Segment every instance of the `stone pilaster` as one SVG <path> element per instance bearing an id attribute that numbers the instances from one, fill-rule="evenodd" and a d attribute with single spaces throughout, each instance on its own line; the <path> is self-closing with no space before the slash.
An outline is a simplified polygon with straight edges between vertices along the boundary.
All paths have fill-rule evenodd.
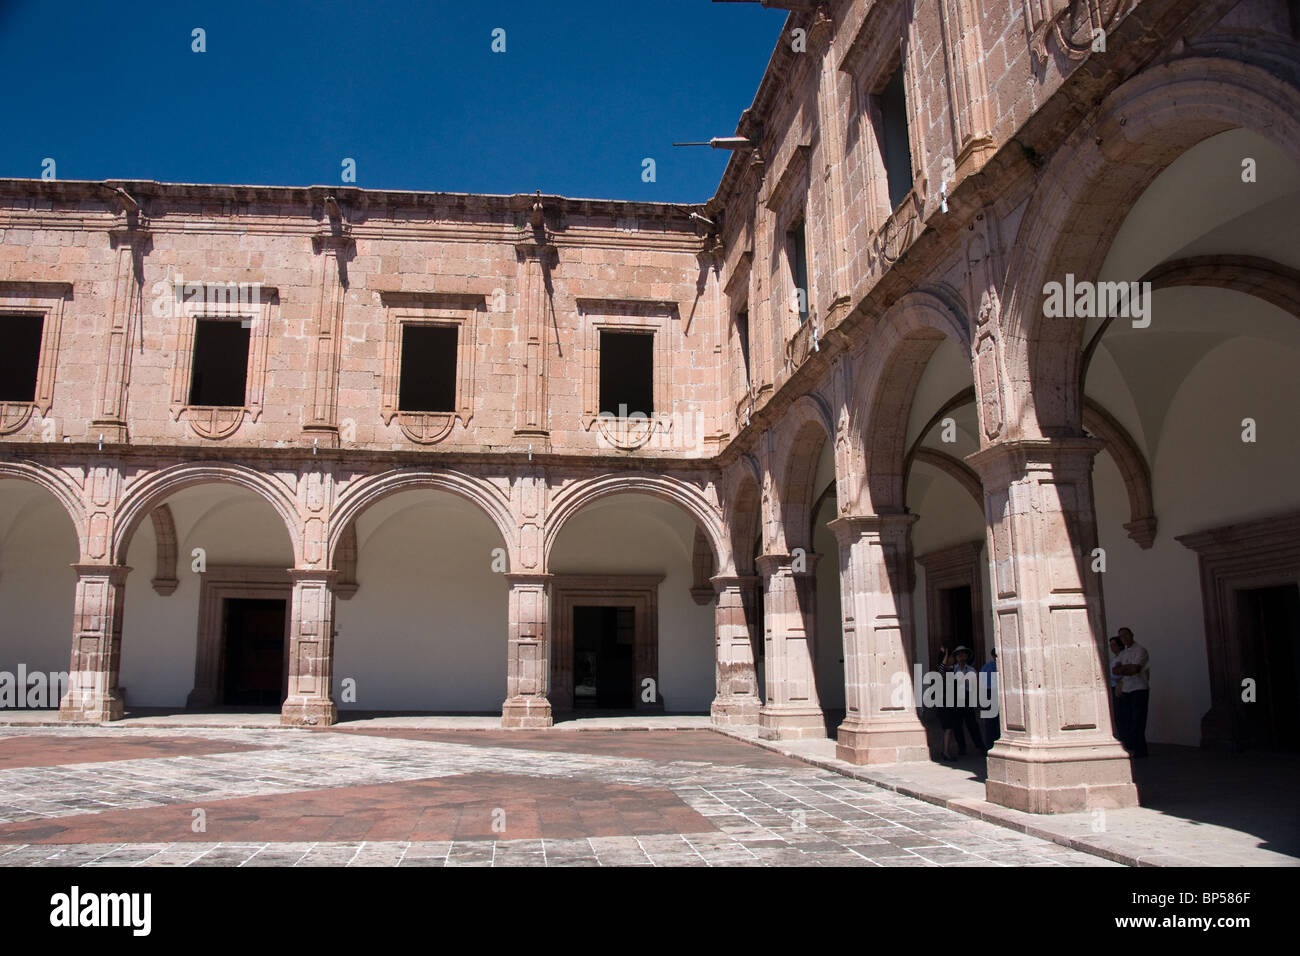
<path id="1" fill-rule="evenodd" d="M 815 554 L 795 555 L 762 555 L 756 560 L 765 580 L 765 658 L 766 702 L 760 710 L 760 736 L 766 739 L 793 739 L 825 736 L 825 725 L 816 690 L 814 665 L 815 615 Z"/>
<path id="2" fill-rule="evenodd" d="M 912 673 L 914 653 L 913 574 L 910 534 L 916 514 L 839 517 L 829 524 L 840 546 L 841 600 L 846 685 L 846 717 L 837 734 L 837 757 L 858 765 L 929 759 L 926 733 L 916 713 Z"/>
<path id="3" fill-rule="evenodd" d="M 281 724 L 298 726 L 320 726 L 337 723 L 337 707 L 332 698 L 334 651 L 334 601 L 333 586 L 337 571 L 317 569 L 291 569 L 289 573 L 293 583 L 288 674 L 288 693 L 282 709 Z"/>
<path id="4" fill-rule="evenodd" d="M 102 434 L 106 441 L 115 443 L 127 440 L 127 396 L 133 350 L 132 338 L 141 334 L 140 327 L 144 310 L 143 295 L 143 260 L 151 244 L 151 232 L 137 224 L 109 231 L 110 246 L 115 250 L 114 291 L 103 341 L 102 362 L 95 401 L 95 415 L 90 427 L 92 434 Z M 167 291 L 172 306 L 176 305 L 175 290 L 169 287 Z"/>
<path id="5" fill-rule="evenodd" d="M 338 372 L 343 335 L 344 310 L 348 284 L 347 261 L 355 242 L 348 233 L 328 231 L 313 236 L 313 248 L 319 259 L 319 279 L 310 330 L 312 367 L 309 382 L 311 403 L 305 410 L 304 432 L 308 438 L 325 442 L 327 447 L 336 447 L 339 441 L 338 404 Z"/>
<path id="6" fill-rule="evenodd" d="M 980 475 L 984 486 L 991 566 L 991 592 L 999 667 L 999 689 L 1002 735 L 988 756 L 987 799 L 1028 812 L 1052 813 L 1137 805 L 1128 757 L 1112 734 L 1105 667 L 1105 629 L 1099 576 L 1091 570 L 1097 540 L 1091 482 L 1092 459 L 1102 443 L 1093 439 L 1012 440 L 988 446 L 967 459 Z"/>
<path id="7" fill-rule="evenodd" d="M 518 262 L 518 290 L 519 304 L 515 322 L 520 338 L 518 376 L 516 390 L 516 413 L 515 434 L 525 439 L 534 438 L 544 441 L 549 438 L 548 404 L 546 384 L 550 302 L 547 271 L 556 257 L 556 247 L 545 240 L 543 231 L 537 241 L 517 243 L 515 249 Z"/>
<path id="8" fill-rule="evenodd" d="M 552 712 L 548 697 L 550 669 L 549 619 L 551 575 L 534 573 L 510 573 L 506 575 L 510 587 L 509 598 L 507 696 L 502 709 L 502 726 L 513 728 L 539 728 L 552 726 Z"/>
<path id="9" fill-rule="evenodd" d="M 758 722 L 761 703 L 756 675 L 752 629 L 757 578 L 753 576 L 715 576 L 710 579 L 715 592 L 715 658 L 716 696 L 711 707 L 712 722 L 718 726 L 751 725 Z"/>
<path id="10" fill-rule="evenodd" d="M 132 568 L 112 565 L 72 565 L 77 573 L 74 610 L 74 628 L 68 690 L 60 702 L 60 719 L 72 721 L 104 721 L 122 719 L 125 703 L 118 685 L 126 576 Z"/>

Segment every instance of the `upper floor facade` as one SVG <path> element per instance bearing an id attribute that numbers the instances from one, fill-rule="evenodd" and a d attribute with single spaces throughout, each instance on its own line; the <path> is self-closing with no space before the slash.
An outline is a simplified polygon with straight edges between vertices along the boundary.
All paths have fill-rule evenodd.
<path id="1" fill-rule="evenodd" d="M 1087 108 L 1083 103 L 1168 45 L 1167 32 L 1196 18 L 1213 23 L 1236 4 L 1168 0 L 831 0 L 821 3 L 786 0 L 791 10 L 752 106 L 740 118 L 737 147 L 713 199 L 698 206 L 531 195 L 483 196 L 317 187 L 196 186 L 141 182 L 0 180 L 0 442 L 361 450 L 379 453 L 704 459 L 720 456 L 819 351 L 866 335 L 865 320 L 910 288 L 919 270 L 964 291 L 962 237 L 990 207 L 1012 235 L 1043 150 Z M 1243 3 L 1242 31 L 1258 34 L 1260 17 L 1285 17 L 1285 3 Z"/>

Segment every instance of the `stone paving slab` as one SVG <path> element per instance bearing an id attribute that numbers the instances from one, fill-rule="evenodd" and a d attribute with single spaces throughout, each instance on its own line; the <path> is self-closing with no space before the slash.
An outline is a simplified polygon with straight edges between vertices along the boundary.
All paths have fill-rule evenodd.
<path id="1" fill-rule="evenodd" d="M 249 745 L 250 751 L 119 760 L 44 768 L 0 769 L 0 828 L 11 843 L 0 844 L 0 866 L 56 865 L 231 866 L 464 866 L 681 865 L 685 866 L 880 865 L 1090 866 L 1111 864 L 788 758 L 758 751 L 757 766 L 735 756 L 751 745 L 717 736 L 684 735 L 676 749 L 649 733 L 616 734 L 620 747 L 594 736 L 576 752 L 562 733 L 563 750 L 498 745 L 496 734 L 457 733 L 454 742 L 356 733 L 286 732 L 271 729 L 87 728 L 0 729 L 0 741 L 16 735 L 58 740 L 120 741 L 161 735 L 178 741 L 212 739 Z M 206 834 L 186 829 L 194 806 L 208 811 Z M 495 802 L 505 802 L 507 832 L 491 830 Z M 453 811 L 478 829 L 451 826 Z"/>
<path id="2" fill-rule="evenodd" d="M 1053 815 L 1030 814 L 990 803 L 984 799 L 984 784 L 973 769 L 974 761 L 962 766 L 929 762 L 862 767 L 836 759 L 832 740 L 765 741 L 759 738 L 756 729 L 716 728 L 716 732 L 755 744 L 814 766 L 827 769 L 940 807 L 1124 865 L 1143 866 L 1300 866 L 1300 856 L 1272 849 L 1250 830 L 1208 823 L 1149 807 Z M 1280 799 L 1289 805 L 1262 810 L 1258 823 L 1264 823 L 1263 814 L 1288 817 L 1279 822 L 1287 833 L 1294 833 L 1300 818 L 1294 811 L 1295 788 L 1285 787 Z M 1245 796 L 1239 784 L 1237 800 Z M 1275 772 L 1294 775 L 1293 769 Z M 1142 772 L 1153 773 L 1148 763 Z"/>

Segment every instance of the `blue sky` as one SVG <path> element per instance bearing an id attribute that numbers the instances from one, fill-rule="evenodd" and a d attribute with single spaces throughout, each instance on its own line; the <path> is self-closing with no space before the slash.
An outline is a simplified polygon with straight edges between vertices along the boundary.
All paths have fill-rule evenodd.
<path id="1" fill-rule="evenodd" d="M 356 159 L 358 187 L 511 194 L 534 191 L 588 197 L 696 203 L 712 196 L 728 156 L 724 150 L 672 148 L 671 142 L 732 134 L 741 111 L 750 105 L 786 15 L 754 4 L 682 0 L 415 0 L 169 3 L 149 4 L 0 0 L 0 88 L 4 89 L 0 176 L 39 178 L 44 158 L 54 158 L 59 179 L 139 178 L 183 182 L 305 185 L 339 183 L 343 158 Z M 206 30 L 206 53 L 191 52 L 191 30 Z M 506 53 L 492 53 L 492 30 L 505 29 Z M 642 160 L 656 159 L 656 182 L 642 182 Z"/>

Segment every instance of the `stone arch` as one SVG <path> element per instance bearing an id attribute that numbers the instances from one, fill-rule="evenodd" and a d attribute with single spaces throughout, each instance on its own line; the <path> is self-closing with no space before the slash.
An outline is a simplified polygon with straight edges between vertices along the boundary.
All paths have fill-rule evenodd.
<path id="1" fill-rule="evenodd" d="M 331 516 L 327 554 L 330 568 L 336 568 L 341 544 L 358 516 L 368 507 L 383 498 L 405 490 L 428 489 L 448 492 L 478 507 L 495 526 L 505 547 L 510 572 L 518 569 L 518 536 L 508 501 L 487 481 L 457 471 L 433 471 L 425 469 L 397 469 L 360 479 L 341 494 Z"/>
<path id="2" fill-rule="evenodd" d="M 680 506 L 689 514 L 706 536 L 712 550 L 717 575 L 735 574 L 731 550 L 722 520 L 717 508 L 702 491 L 686 481 L 668 476 L 643 473 L 613 473 L 578 481 L 562 491 L 555 497 L 546 524 L 544 536 L 544 567 L 548 567 L 552 549 L 564 526 L 571 517 L 596 500 L 612 495 L 631 493 L 646 494 Z"/>
<path id="3" fill-rule="evenodd" d="M 813 506 L 819 490 L 813 486 L 822 452 L 828 442 L 833 443 L 835 434 L 833 418 L 825 402 L 815 395 L 807 394 L 796 400 L 787 413 L 783 425 L 788 451 L 779 473 L 778 493 L 781 519 L 780 530 L 785 552 L 802 547 L 806 552 L 812 550 L 811 530 Z"/>
<path id="4" fill-rule="evenodd" d="M 17 479 L 36 484 L 54 496 L 72 521 L 78 541 L 79 559 L 87 562 L 88 527 L 80 490 L 63 474 L 53 469 L 29 462 L 0 461 L 0 479 Z"/>
<path id="5" fill-rule="evenodd" d="M 1255 64 L 1209 57 L 1189 57 L 1149 69 L 1119 86 L 1102 103 L 1093 121 L 1078 126 L 1052 157 L 1028 206 L 1012 248 L 1005 308 L 1007 333 L 1003 345 L 1003 381 L 1028 380 L 1028 388 L 1007 389 L 1009 436 L 1030 438 L 1080 434 L 1082 417 L 1083 319 L 1042 316 L 1044 283 L 1071 273 L 1080 281 L 1095 278 L 1127 213 L 1153 180 L 1179 156 L 1207 138 L 1232 129 L 1246 129 L 1273 142 L 1300 163 L 1300 86 Z"/>
<path id="6" fill-rule="evenodd" d="M 970 332 L 954 297 L 935 290 L 919 289 L 904 296 L 885 313 L 869 340 L 867 366 L 860 371 L 850 406 L 849 439 L 854 451 L 852 458 L 862 470 L 863 480 L 858 483 L 859 501 L 848 503 L 852 510 L 846 511 L 842 501 L 840 513 L 863 514 L 902 513 L 905 505 L 905 482 L 908 461 L 907 426 L 916 389 L 936 348 L 946 337 L 956 342 L 964 354 L 970 355 Z"/>
<path id="7" fill-rule="evenodd" d="M 272 506 L 282 519 L 290 540 L 296 566 L 302 566 L 303 553 L 299 514 L 295 495 L 276 479 L 245 466 L 226 462 L 200 462 L 174 465 L 148 475 L 132 485 L 119 503 L 113 524 L 110 553 L 113 564 L 125 564 L 128 549 L 137 528 L 166 498 L 189 487 L 210 483 L 235 485 L 252 491 Z"/>
<path id="8" fill-rule="evenodd" d="M 761 515 L 761 493 L 759 480 L 747 463 L 739 467 L 740 473 L 734 484 L 731 495 L 724 504 L 724 517 L 737 574 L 750 575 L 755 573 L 753 558 L 754 543 L 760 533 Z"/>
<path id="9" fill-rule="evenodd" d="M 1145 457 L 1128 431 L 1096 401 L 1085 396 L 1082 423 L 1088 432 L 1105 442 L 1105 448 L 1118 468 L 1126 490 L 1130 505 L 1130 521 L 1123 525 L 1130 537 L 1143 549 L 1151 549 L 1156 532 L 1157 522 L 1154 511 L 1151 472 Z"/>

